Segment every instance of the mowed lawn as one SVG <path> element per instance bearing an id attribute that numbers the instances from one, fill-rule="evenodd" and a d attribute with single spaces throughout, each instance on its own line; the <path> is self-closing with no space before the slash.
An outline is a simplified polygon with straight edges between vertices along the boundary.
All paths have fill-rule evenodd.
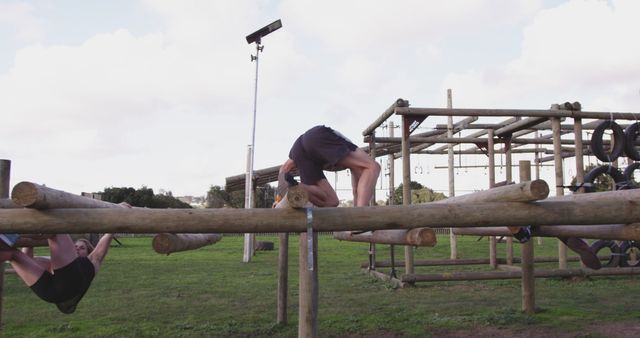
<path id="1" fill-rule="evenodd" d="M 151 248 L 151 237 L 122 237 L 123 246 L 113 246 L 100 273 L 73 315 L 59 313 L 56 307 L 37 298 L 16 275 L 7 273 L 5 277 L 1 336 L 7 337 L 297 337 L 297 276 L 298 236 L 291 235 L 290 247 L 288 326 L 276 326 L 276 301 L 278 241 L 276 236 L 258 236 L 259 240 L 274 241 L 277 250 L 258 252 L 251 263 L 242 263 L 242 236 L 227 236 L 215 245 L 193 251 L 177 253 L 168 256 L 156 254 Z M 536 280 L 536 301 L 539 311 L 533 317 L 521 313 L 520 280 L 417 283 L 413 288 L 395 289 L 388 283 L 371 278 L 362 272 L 360 265 L 367 260 L 368 245 L 363 243 L 339 242 L 327 234 L 319 237 L 319 313 L 318 336 L 323 337 L 460 337 L 466 336 L 627 337 L 640 336 L 640 281 L 635 276 L 599 277 L 584 280 L 540 279 Z M 474 236 L 459 237 L 460 258 L 488 258 L 488 241 Z M 415 249 L 415 259 L 449 258 L 448 236 L 440 235 L 437 247 Z M 456 267 L 416 267 L 416 272 L 489 271 L 487 265 Z M 537 257 L 557 255 L 557 240 L 546 238 L 542 245 L 534 244 Z M 389 246 L 378 245 L 378 260 L 389 260 Z M 404 247 L 396 247 L 396 259 L 402 260 Z M 544 263 L 535 267 L 554 268 L 558 263 Z M 505 243 L 498 246 L 500 256 L 504 257 Z M 515 244 L 514 252 L 519 256 L 520 246 Z M 46 249 L 39 249 L 39 253 L 47 254 Z M 580 266 L 574 262 L 569 267 Z"/>

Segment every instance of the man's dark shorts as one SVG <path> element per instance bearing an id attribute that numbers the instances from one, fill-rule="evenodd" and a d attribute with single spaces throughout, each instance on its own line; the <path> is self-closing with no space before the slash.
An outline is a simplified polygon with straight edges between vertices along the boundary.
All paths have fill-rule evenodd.
<path id="1" fill-rule="evenodd" d="M 308 130 L 296 140 L 290 151 L 289 157 L 294 161 L 299 172 L 302 183 L 311 185 L 316 183 L 322 179 L 327 179 L 322 170 L 335 171 L 344 170 L 335 165 L 350 153 L 356 150 L 357 146 L 344 137 L 344 136 L 330 128 L 325 126 L 317 126 Z"/>
<path id="2" fill-rule="evenodd" d="M 95 269 L 93 263 L 86 257 L 79 257 L 64 267 L 55 270 L 52 275 L 48 270 L 44 272 L 35 284 L 30 287 L 34 293 L 47 302 L 54 303 L 58 306 L 59 310 L 65 313 L 73 313 L 77 304 L 87 291 L 95 275 Z"/>

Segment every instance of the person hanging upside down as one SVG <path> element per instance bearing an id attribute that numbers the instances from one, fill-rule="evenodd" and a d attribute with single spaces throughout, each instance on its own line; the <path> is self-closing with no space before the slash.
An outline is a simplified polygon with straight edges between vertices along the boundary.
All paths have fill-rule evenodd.
<path id="1" fill-rule="evenodd" d="M 327 180 L 323 171 L 338 171 L 349 169 L 351 174 L 352 182 L 353 199 L 355 207 L 368 206 L 372 198 L 377 180 L 380 172 L 380 165 L 364 151 L 358 147 L 340 133 L 326 126 L 315 126 L 304 133 L 295 141 L 290 151 L 288 160 L 279 168 L 279 193 L 282 198 L 284 194 L 282 186 L 289 186 L 298 184 L 290 173 L 297 168 L 300 176 L 300 186 L 308 193 L 310 202 L 317 207 L 336 207 L 339 203 L 338 196 Z"/>
<path id="2" fill-rule="evenodd" d="M 591 248 L 585 240 L 574 237 L 558 237 L 567 247 L 578 254 L 583 264 L 587 267 L 596 270 L 601 268 L 601 263 L 595 252 Z M 531 239 L 533 231 L 535 233 L 535 227 L 527 226 L 523 227 L 509 227 L 510 231 L 517 240 L 521 243 L 526 243 Z"/>
<path id="3" fill-rule="evenodd" d="M 32 257 L 27 253 L 0 243 L 0 262 L 9 261 L 16 272 L 38 297 L 48 302 L 55 304 L 61 312 L 69 314 L 74 312 L 78 303 L 87 291 L 92 281 L 99 270 L 103 260 L 108 251 L 113 235 L 109 234 L 104 234 L 94 249 L 87 240 L 79 240 L 74 243 L 70 235 L 66 234 L 58 234 L 48 239 L 50 251 L 50 258 L 42 257 Z"/>

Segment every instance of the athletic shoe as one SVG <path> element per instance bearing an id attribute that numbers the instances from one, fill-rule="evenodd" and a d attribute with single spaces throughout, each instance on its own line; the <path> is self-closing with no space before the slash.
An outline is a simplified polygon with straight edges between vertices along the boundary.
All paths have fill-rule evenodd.
<path id="1" fill-rule="evenodd" d="M 529 241 L 531 239 L 532 235 L 531 230 L 531 226 L 523 226 L 525 227 L 520 227 L 518 232 L 514 234 L 513 233 L 513 237 L 517 239 L 520 243 L 525 243 Z"/>
<path id="2" fill-rule="evenodd" d="M 9 247 L 13 247 L 18 239 L 19 237 L 19 235 L 15 234 L 0 234 L 0 239 L 5 245 Z"/>
<path id="3" fill-rule="evenodd" d="M 559 238 L 562 242 L 566 244 L 568 248 L 575 252 L 579 255 L 582 262 L 585 266 L 591 269 L 596 270 L 601 269 L 601 262 L 595 253 L 590 247 L 587 242 L 579 238 L 573 237 L 567 238 Z"/>

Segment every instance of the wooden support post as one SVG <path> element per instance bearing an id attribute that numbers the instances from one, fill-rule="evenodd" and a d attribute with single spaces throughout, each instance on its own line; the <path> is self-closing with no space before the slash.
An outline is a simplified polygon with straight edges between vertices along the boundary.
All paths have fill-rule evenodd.
<path id="1" fill-rule="evenodd" d="M 574 118 L 574 129 L 575 151 L 576 173 L 576 181 L 578 185 L 584 182 L 584 164 L 583 151 L 582 128 L 582 118 Z M 584 193 L 584 188 L 582 186 L 576 193 Z"/>
<path id="2" fill-rule="evenodd" d="M 309 240 L 309 234 L 306 232 L 300 233 L 299 240 L 299 316 L 298 337 L 306 337 L 313 338 L 317 337 L 318 305 L 318 275 L 317 252 L 317 233 L 313 231 L 312 236 L 312 240 Z M 308 248 L 311 243 L 312 248 Z"/>
<path id="3" fill-rule="evenodd" d="M 10 177 L 11 161 L 4 159 L 0 159 L 0 199 L 6 199 L 9 197 L 10 181 Z M 0 327 L 2 324 L 3 296 L 4 296 L 4 279 L 6 262 L 0 262 Z"/>
<path id="4" fill-rule="evenodd" d="M 279 234 L 278 276 L 277 297 L 277 324 L 286 325 L 288 315 L 287 311 L 288 295 L 288 259 L 289 233 L 285 232 Z M 281 209 L 301 208 L 308 205 L 309 201 L 307 192 L 299 186 L 289 187 L 286 196 L 276 205 L 276 208 Z"/>
<path id="5" fill-rule="evenodd" d="M 535 313 L 535 286 L 534 263 L 534 252 L 533 241 L 530 240 L 521 245 L 521 253 L 522 261 L 521 265 L 522 277 L 522 311 L 528 314 L 532 314 Z M 530 161 L 519 161 L 519 175 L 520 181 L 529 181 L 531 178 L 531 165 Z"/>
<path id="6" fill-rule="evenodd" d="M 403 175 L 403 205 L 411 205 L 411 189 L 410 185 L 411 179 L 410 154 L 410 145 L 409 136 L 410 121 L 408 117 L 403 117 L 401 129 L 402 129 L 402 153 Z M 413 247 L 409 246 L 405 246 L 405 274 L 410 274 L 414 272 L 413 260 L 414 258 L 413 251 Z"/>
<path id="7" fill-rule="evenodd" d="M 160 233 L 155 235 L 152 241 L 152 246 L 155 251 L 160 254 L 167 254 L 183 251 L 193 250 L 216 243 L 222 239 L 222 234 L 184 234 Z"/>
<path id="8" fill-rule="evenodd" d="M 489 184 L 489 188 L 494 188 L 496 180 L 495 173 L 495 159 L 494 136 L 494 129 L 487 129 L 487 152 L 488 160 Z M 496 240 L 495 236 L 489 236 L 489 254 L 490 264 L 491 268 L 495 269 L 497 268 L 496 253 L 497 249 Z"/>
<path id="9" fill-rule="evenodd" d="M 554 156 L 555 176 L 556 196 L 560 196 L 564 195 L 563 165 L 561 151 L 560 119 L 556 117 L 550 118 L 552 127 L 553 136 Z M 558 240 L 558 247 L 559 269 L 567 269 L 567 246 L 562 241 Z"/>
<path id="10" fill-rule="evenodd" d="M 447 146 L 448 152 L 448 165 L 449 187 L 449 198 L 455 196 L 454 153 L 454 144 L 450 144 Z M 457 239 L 451 228 L 449 229 L 450 245 L 450 259 L 458 259 L 457 243 Z M 447 138 L 453 138 L 453 117 L 448 115 L 447 120 Z M 452 93 L 451 89 L 447 89 L 447 108 L 452 109 Z"/>
<path id="11" fill-rule="evenodd" d="M 512 167 L 512 151 L 511 138 L 509 135 L 508 140 L 505 146 L 506 149 L 505 154 L 505 162 L 506 166 L 505 169 L 507 186 L 513 182 Z M 509 235 L 506 239 L 506 260 L 508 266 L 513 265 L 513 237 Z M 529 179 L 525 181 L 531 181 Z"/>
<path id="12" fill-rule="evenodd" d="M 288 257 L 289 233 L 280 233 L 279 238 L 278 272 L 277 301 L 277 324 L 286 325 L 287 323 L 288 282 Z"/>

